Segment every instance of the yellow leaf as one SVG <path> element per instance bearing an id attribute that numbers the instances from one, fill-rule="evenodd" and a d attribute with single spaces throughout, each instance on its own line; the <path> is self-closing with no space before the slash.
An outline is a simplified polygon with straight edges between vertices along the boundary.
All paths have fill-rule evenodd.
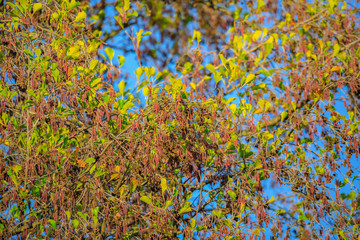
<path id="1" fill-rule="evenodd" d="M 263 168 L 263 166 L 260 161 L 258 162 L 256 162 L 254 167 L 256 168 L 254 169 L 259 169 Z"/>
<path id="2" fill-rule="evenodd" d="M 251 82 L 255 79 L 255 75 L 254 74 L 250 74 L 246 77 L 245 84 L 247 84 Z"/>
<path id="3" fill-rule="evenodd" d="M 252 37 L 252 41 L 255 41 L 253 42 L 257 41 L 262 33 L 262 32 L 258 30 L 256 31 L 255 32 Z"/>
<path id="4" fill-rule="evenodd" d="M 245 209 L 245 204 L 243 203 L 241 203 L 240 210 L 241 213 L 243 213 Z"/>
<path id="5" fill-rule="evenodd" d="M 102 81 L 101 78 L 97 78 L 93 80 L 92 80 L 90 84 L 90 87 L 94 89 L 94 90 L 98 90 L 102 85 Z"/>
<path id="6" fill-rule="evenodd" d="M 149 94 L 149 88 L 148 87 L 144 87 L 143 92 L 144 96 L 148 96 Z"/>
<path id="7" fill-rule="evenodd" d="M 194 83 L 190 83 L 190 86 L 194 89 L 192 90 L 196 90 L 196 85 Z"/>
<path id="8" fill-rule="evenodd" d="M 341 67 L 339 66 L 335 66 L 331 68 L 331 71 L 334 72 L 341 72 Z"/>
<path id="9" fill-rule="evenodd" d="M 339 44 L 335 44 L 334 48 L 333 57 L 335 56 L 339 53 L 340 49 L 340 48 Z"/>
<path id="10" fill-rule="evenodd" d="M 167 180 L 165 178 L 161 178 L 161 183 L 162 193 L 164 193 L 167 189 Z"/>
<path id="11" fill-rule="evenodd" d="M 85 12 L 83 11 L 81 12 L 79 12 L 75 20 L 75 22 L 81 21 L 85 19 L 87 16 Z"/>
<path id="12" fill-rule="evenodd" d="M 192 38 L 192 42 L 195 38 L 197 41 L 198 42 L 202 41 L 201 40 L 201 33 L 199 31 L 195 30 L 194 29 L 193 37 Z"/>
<path id="13" fill-rule="evenodd" d="M 67 56 L 73 59 L 77 59 L 80 55 L 81 54 L 80 51 L 80 47 L 78 46 L 73 46 L 75 47 L 70 47 L 67 52 Z"/>
<path id="14" fill-rule="evenodd" d="M 43 8 L 42 4 L 40 3 L 35 3 L 33 6 L 33 13 L 34 13 Z"/>
<path id="15" fill-rule="evenodd" d="M 120 166 L 115 166 L 114 171 L 118 173 L 120 172 Z"/>
<path id="16" fill-rule="evenodd" d="M 275 201 L 275 199 L 272 195 L 271 199 L 266 203 L 271 203 Z"/>
<path id="17" fill-rule="evenodd" d="M 119 91 L 120 94 L 123 95 L 124 95 L 125 91 L 125 87 L 126 85 L 125 81 L 122 80 L 118 85 Z"/>
<path id="18" fill-rule="evenodd" d="M 229 109 L 232 110 L 230 111 L 234 113 L 237 109 L 237 106 L 235 104 L 231 104 L 229 107 Z"/>
<path id="19" fill-rule="evenodd" d="M 258 114 L 263 112 L 263 110 L 264 109 L 260 108 L 256 110 L 255 110 L 254 114 Z"/>
<path id="20" fill-rule="evenodd" d="M 110 181 L 120 176 L 119 175 L 118 173 L 114 173 L 116 174 L 112 174 L 110 180 Z"/>

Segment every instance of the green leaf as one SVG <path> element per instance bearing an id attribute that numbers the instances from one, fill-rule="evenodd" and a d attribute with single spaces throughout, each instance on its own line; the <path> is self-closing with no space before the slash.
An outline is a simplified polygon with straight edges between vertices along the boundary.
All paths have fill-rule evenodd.
<path id="1" fill-rule="evenodd" d="M 146 74 L 148 77 L 149 78 L 155 75 L 155 68 L 153 67 L 150 68 L 144 67 L 144 70 Z"/>
<path id="2" fill-rule="evenodd" d="M 350 111 L 349 111 L 348 110 L 349 119 L 352 121 L 354 121 L 354 115 L 355 117 L 354 112 Z M 360 49 L 360 48 L 359 47 L 359 49 Z"/>
<path id="3" fill-rule="evenodd" d="M 84 215 L 81 211 L 80 213 L 78 210 L 77 215 L 81 217 L 87 222 L 87 219 L 86 215 Z"/>
<path id="4" fill-rule="evenodd" d="M 27 49 L 26 48 L 23 52 L 27 54 L 31 57 L 33 57 L 33 52 L 31 50 Z"/>
<path id="5" fill-rule="evenodd" d="M 232 228 L 232 221 L 229 219 L 225 219 L 224 223 L 226 223 L 224 224 L 230 228 Z"/>
<path id="6" fill-rule="evenodd" d="M 192 42 L 195 38 L 199 44 L 200 41 L 201 43 L 201 32 L 197 31 L 198 30 L 194 30 L 193 37 L 192 38 Z"/>
<path id="7" fill-rule="evenodd" d="M 140 85 L 138 86 L 137 91 L 138 92 L 146 85 L 150 82 L 146 81 L 142 81 Z"/>
<path id="8" fill-rule="evenodd" d="M 129 101 L 128 101 L 123 105 L 122 110 L 126 112 L 127 110 L 134 106 L 133 102 Z"/>
<path id="9" fill-rule="evenodd" d="M 192 211 L 191 207 L 188 205 L 184 205 L 186 206 L 182 207 L 178 213 L 179 214 L 187 213 L 188 212 Z"/>
<path id="10" fill-rule="evenodd" d="M 235 200 L 237 195 L 236 194 L 236 193 L 230 190 L 228 191 L 227 192 L 232 199 Z"/>
<path id="11" fill-rule="evenodd" d="M 130 8 L 130 0 L 124 0 L 124 8 L 123 6 L 125 12 L 126 11 Z"/>
<path id="12" fill-rule="evenodd" d="M 90 172 L 91 175 L 96 168 L 96 164 L 95 164 L 91 167 Z"/>
<path id="13" fill-rule="evenodd" d="M 137 39 L 137 47 L 139 47 L 142 37 L 143 29 L 140 29 L 139 32 L 136 33 Z"/>
<path id="14" fill-rule="evenodd" d="M 66 213 L 66 214 L 69 220 L 71 217 L 71 212 L 67 210 Z"/>
<path id="15" fill-rule="evenodd" d="M 73 219 L 72 222 L 73 225 L 76 230 L 79 224 L 79 221 L 77 219 Z"/>
<path id="16" fill-rule="evenodd" d="M 326 171 L 323 167 L 319 166 L 315 166 L 317 167 L 315 169 L 316 173 L 323 174 L 327 173 L 326 172 Z"/>
<path id="17" fill-rule="evenodd" d="M 33 6 L 33 13 L 34 13 L 43 8 L 42 3 L 35 3 Z"/>
<path id="18" fill-rule="evenodd" d="M 68 6 L 68 9 L 69 11 L 75 8 L 80 5 L 80 2 L 78 2 L 74 0 L 72 0 Z"/>
<path id="19" fill-rule="evenodd" d="M 281 214 L 287 213 L 286 212 L 286 210 L 282 209 L 277 210 L 273 211 L 280 215 Z"/>
<path id="20" fill-rule="evenodd" d="M 57 225 L 55 220 L 51 219 L 48 220 L 48 221 L 52 228 L 55 229 L 56 229 Z"/>
<path id="21" fill-rule="evenodd" d="M 222 218 L 223 216 L 220 210 L 213 210 L 212 213 L 214 215 L 218 217 L 218 218 Z"/>
<path id="22" fill-rule="evenodd" d="M 275 200 L 274 196 L 273 195 L 267 203 L 269 203 L 267 204 L 274 202 Z"/>
<path id="23" fill-rule="evenodd" d="M 281 121 L 283 122 L 288 115 L 288 113 L 289 112 L 285 111 L 281 113 Z"/>
<path id="24" fill-rule="evenodd" d="M 339 53 L 340 49 L 340 48 L 339 44 L 335 44 L 334 47 L 333 57 L 334 57 Z"/>
<path id="25" fill-rule="evenodd" d="M 260 10 L 261 10 L 262 7 L 265 6 L 265 1 L 263 0 L 258 0 L 257 3 L 257 9 Z"/>
<path id="26" fill-rule="evenodd" d="M 161 178 L 161 183 L 162 193 L 164 193 L 167 189 L 167 180 L 165 178 Z"/>
<path id="27" fill-rule="evenodd" d="M 143 92 L 144 96 L 148 96 L 149 94 L 149 88 L 148 87 L 144 87 Z"/>
<path id="28" fill-rule="evenodd" d="M 229 107 L 229 108 L 231 111 L 231 112 L 235 113 L 237 111 L 237 107 L 236 104 L 231 104 Z"/>
<path id="29" fill-rule="evenodd" d="M 215 65 L 209 64 L 208 64 L 205 66 L 207 70 L 208 69 L 210 72 L 214 73 L 216 70 L 214 66 Z"/>
<path id="30" fill-rule="evenodd" d="M 125 61 L 125 57 L 121 55 L 118 56 L 119 67 L 123 66 L 123 65 Z"/>
<path id="31" fill-rule="evenodd" d="M 78 22 L 84 20 L 87 16 L 85 12 L 84 11 L 80 11 L 82 12 L 79 12 L 74 22 Z"/>
<path id="32" fill-rule="evenodd" d="M 191 219 L 191 224 L 190 224 L 192 229 L 194 229 L 196 225 L 196 220 L 195 219 Z"/>
<path id="33" fill-rule="evenodd" d="M 255 75 L 254 74 L 250 74 L 246 77 L 245 84 L 251 83 L 255 78 Z"/>
<path id="34" fill-rule="evenodd" d="M 95 79 L 91 81 L 90 86 L 92 88 L 95 90 L 97 90 L 101 87 L 102 79 L 100 78 L 95 78 Z"/>
<path id="35" fill-rule="evenodd" d="M 258 104 L 260 107 L 266 111 L 271 107 L 271 103 L 264 99 L 259 99 Z"/>
<path id="36" fill-rule="evenodd" d="M 354 200 L 356 196 L 356 192 L 355 191 L 351 191 L 348 196 L 348 199 L 353 200 Z"/>
<path id="37" fill-rule="evenodd" d="M 96 162 L 95 161 L 95 159 L 93 158 L 88 158 L 84 161 L 87 162 L 89 164 Z"/>
<path id="38" fill-rule="evenodd" d="M 190 85 L 192 89 L 196 91 L 196 84 L 192 82 L 191 81 Z"/>
<path id="39" fill-rule="evenodd" d="M 94 70 L 97 65 L 99 61 L 95 59 L 93 59 L 90 63 L 89 69 L 92 71 Z"/>
<path id="40" fill-rule="evenodd" d="M 299 216 L 299 220 L 304 220 L 302 221 L 308 220 L 308 219 L 305 214 L 300 214 Z"/>
<path id="41" fill-rule="evenodd" d="M 148 31 L 146 32 L 141 36 L 146 36 L 151 35 L 151 31 Z"/>
<path id="42" fill-rule="evenodd" d="M 114 56 L 115 53 L 113 49 L 109 48 L 107 48 L 106 47 L 105 52 L 107 55 L 110 61 L 111 63 Z"/>
<path id="43" fill-rule="evenodd" d="M 118 84 L 119 92 L 121 95 L 124 95 L 125 91 L 125 88 L 126 84 L 124 80 L 123 80 Z"/>
<path id="44" fill-rule="evenodd" d="M 167 201 L 166 201 L 164 206 L 163 209 L 167 209 L 169 206 L 173 205 L 173 202 L 169 200 Z"/>
<path id="45" fill-rule="evenodd" d="M 19 172 L 22 168 L 22 167 L 18 165 L 14 165 L 12 168 L 12 169 L 15 173 L 16 174 L 20 173 Z"/>
<path id="46" fill-rule="evenodd" d="M 79 184 L 78 182 L 76 189 L 75 190 L 82 186 L 84 184 L 80 182 Z"/>
<path id="47" fill-rule="evenodd" d="M 151 199 L 147 196 L 143 196 L 139 199 L 142 201 L 148 204 L 148 205 L 152 205 L 152 203 Z"/>
<path id="48" fill-rule="evenodd" d="M 93 209 L 92 210 L 93 215 L 96 217 L 98 216 L 99 208 L 98 206 Z"/>
<path id="49" fill-rule="evenodd" d="M 69 58 L 76 59 L 80 56 L 80 50 L 79 46 L 73 46 L 75 47 L 70 47 L 67 52 L 67 55 Z"/>
<path id="50" fill-rule="evenodd" d="M 252 37 L 252 41 L 254 42 L 258 40 L 262 33 L 262 32 L 258 30 L 256 31 L 255 32 Z"/>
<path id="51" fill-rule="evenodd" d="M 137 77 L 138 80 L 143 73 L 143 71 L 142 67 L 139 67 L 136 71 L 135 69 L 135 73 Z"/>

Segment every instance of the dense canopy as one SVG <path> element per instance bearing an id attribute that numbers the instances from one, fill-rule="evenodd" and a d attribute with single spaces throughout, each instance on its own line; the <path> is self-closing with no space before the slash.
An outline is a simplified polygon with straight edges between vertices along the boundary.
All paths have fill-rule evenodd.
<path id="1" fill-rule="evenodd" d="M 259 0 L 255 1 L 221 0 L 137 0 L 94 1 L 56 0 L 24 0 L 12 1 L 2 0 L 0 7 L 0 239 L 212 239 L 296 239 L 356 239 L 360 237 L 359 152 L 360 95 L 359 64 L 360 54 L 359 3 L 353 1 Z"/>

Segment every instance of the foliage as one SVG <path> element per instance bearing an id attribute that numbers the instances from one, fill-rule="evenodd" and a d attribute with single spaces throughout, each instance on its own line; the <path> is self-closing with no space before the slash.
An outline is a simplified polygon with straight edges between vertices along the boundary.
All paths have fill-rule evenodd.
<path id="1" fill-rule="evenodd" d="M 182 1 L 128 0 L 94 2 L 21 0 L 13 2 L 4 1 L 0 8 L 0 41 L 0 237 L 43 238 L 190 239 L 195 238 L 236 239 L 272 236 L 277 238 L 354 239 L 359 236 L 360 197 L 359 192 L 359 139 L 360 93 L 359 70 L 360 47 L 358 6 L 344 1 L 248 1 L 186 0 Z M 133 74 L 122 67 L 126 60 L 119 52 L 126 56 L 131 50 L 136 54 L 139 67 Z M 181 63 L 173 70 L 175 61 L 180 55 Z"/>

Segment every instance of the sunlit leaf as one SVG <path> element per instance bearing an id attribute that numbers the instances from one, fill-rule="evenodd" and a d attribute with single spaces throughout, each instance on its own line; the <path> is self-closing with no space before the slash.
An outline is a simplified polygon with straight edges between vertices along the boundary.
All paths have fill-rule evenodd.
<path id="1" fill-rule="evenodd" d="M 151 199 L 147 196 L 143 196 L 139 199 L 142 201 L 148 204 L 148 205 L 152 205 L 152 203 Z"/>
<path id="2" fill-rule="evenodd" d="M 163 192 L 167 190 L 167 180 L 165 178 L 161 178 L 161 183 L 162 193 L 165 193 Z"/>
<path id="3" fill-rule="evenodd" d="M 126 84 L 124 80 L 123 80 L 121 81 L 120 81 L 118 85 L 119 91 L 120 94 L 123 95 L 124 95 L 125 91 L 125 88 Z"/>
<path id="4" fill-rule="evenodd" d="M 252 37 L 252 41 L 254 41 L 254 42 L 258 40 L 262 33 L 263 32 L 256 30 L 258 31 L 255 31 Z"/>
<path id="5" fill-rule="evenodd" d="M 258 101 L 258 105 L 263 109 L 266 111 L 269 110 L 270 106 L 271 108 L 271 103 L 264 99 L 259 99 Z"/>
<path id="6" fill-rule="evenodd" d="M 135 71 L 135 73 L 137 77 L 138 80 L 143 73 L 143 69 L 144 68 L 140 67 Z"/>
<path id="7" fill-rule="evenodd" d="M 76 219 L 72 219 L 74 220 L 71 220 L 73 225 L 76 230 L 79 225 L 79 221 Z"/>
<path id="8" fill-rule="evenodd" d="M 192 208 L 190 206 L 184 205 L 186 206 L 182 207 L 178 213 L 179 215 L 185 213 L 192 211 Z"/>
<path id="9" fill-rule="evenodd" d="M 167 201 L 166 201 L 164 206 L 163 209 L 167 209 L 169 206 L 173 205 L 173 202 L 169 200 Z"/>
<path id="10" fill-rule="evenodd" d="M 33 13 L 34 13 L 43 8 L 42 3 L 35 3 L 33 6 Z"/>
<path id="11" fill-rule="evenodd" d="M 79 15 L 77 15 L 75 20 L 73 21 L 78 22 L 84 20 L 87 16 L 85 12 L 83 11 L 82 11 L 77 14 Z"/>
<path id="12" fill-rule="evenodd" d="M 111 62 L 113 58 L 115 53 L 113 49 L 111 48 L 107 48 L 104 50 L 108 57 L 110 61 Z"/>
<path id="13" fill-rule="evenodd" d="M 55 220 L 51 219 L 48 220 L 48 221 L 50 225 L 53 229 L 56 229 L 57 225 Z"/>
<path id="14" fill-rule="evenodd" d="M 123 66 L 123 65 L 125 62 L 125 57 L 121 55 L 118 56 L 119 67 Z"/>
<path id="15" fill-rule="evenodd" d="M 236 193 L 230 190 L 228 191 L 227 192 L 232 199 L 235 200 L 237 195 L 236 194 Z"/>

